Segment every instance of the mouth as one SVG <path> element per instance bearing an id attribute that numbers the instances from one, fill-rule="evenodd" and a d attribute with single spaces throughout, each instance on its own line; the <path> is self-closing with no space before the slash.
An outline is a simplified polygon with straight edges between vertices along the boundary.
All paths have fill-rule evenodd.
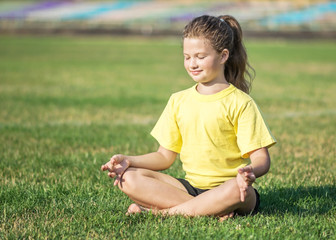
<path id="1" fill-rule="evenodd" d="M 190 73 L 194 76 L 195 76 L 199 75 L 202 71 L 203 70 L 199 70 L 195 71 L 190 71 Z"/>

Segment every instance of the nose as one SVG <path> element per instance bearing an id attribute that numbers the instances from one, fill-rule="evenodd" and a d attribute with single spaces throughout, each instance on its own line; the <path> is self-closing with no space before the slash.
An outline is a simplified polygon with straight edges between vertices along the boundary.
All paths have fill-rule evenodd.
<path id="1" fill-rule="evenodd" d="M 189 65 L 190 69 L 196 69 L 198 67 L 197 60 L 195 58 L 191 58 L 190 63 Z"/>

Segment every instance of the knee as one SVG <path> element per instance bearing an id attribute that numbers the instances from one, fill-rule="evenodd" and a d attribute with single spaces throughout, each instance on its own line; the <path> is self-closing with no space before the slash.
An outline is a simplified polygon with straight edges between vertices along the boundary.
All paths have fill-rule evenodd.
<path id="1" fill-rule="evenodd" d="M 234 201 L 234 205 L 236 206 L 236 213 L 244 215 L 250 213 L 254 208 L 256 204 L 256 196 L 254 188 L 251 186 L 249 186 L 245 193 L 244 202 L 242 202 L 241 197 L 242 194 L 238 185 L 236 181 L 234 181 L 234 182 L 231 186 L 231 193 L 233 197 Z"/>
<path id="2" fill-rule="evenodd" d="M 139 181 L 140 169 L 130 167 L 124 172 L 118 184 L 118 186 L 120 190 L 127 194 L 128 193 L 133 192 L 136 187 L 136 183 Z"/>
<path id="3" fill-rule="evenodd" d="M 232 200 L 235 204 L 240 203 L 240 189 L 238 185 L 236 180 L 234 179 L 227 181 L 226 184 L 227 185 L 225 189 L 226 189 L 226 192 L 225 192 L 223 197 L 226 198 L 227 198 L 228 194 L 230 196 Z"/>
<path id="4" fill-rule="evenodd" d="M 236 179 L 231 179 L 223 184 L 222 199 L 226 199 L 229 197 L 232 201 L 233 204 L 238 204 L 242 203 L 241 200 L 241 194 L 240 189 L 237 183 Z M 249 201 L 255 197 L 255 193 L 253 187 L 249 186 L 245 194 L 245 201 L 243 202 Z"/>

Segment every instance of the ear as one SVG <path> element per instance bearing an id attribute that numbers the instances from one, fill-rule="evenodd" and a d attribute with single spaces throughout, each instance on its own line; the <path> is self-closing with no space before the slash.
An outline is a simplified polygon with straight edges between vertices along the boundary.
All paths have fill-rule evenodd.
<path id="1" fill-rule="evenodd" d="M 221 64 L 226 64 L 224 63 L 228 60 L 229 56 L 229 50 L 228 49 L 224 49 L 221 53 Z"/>

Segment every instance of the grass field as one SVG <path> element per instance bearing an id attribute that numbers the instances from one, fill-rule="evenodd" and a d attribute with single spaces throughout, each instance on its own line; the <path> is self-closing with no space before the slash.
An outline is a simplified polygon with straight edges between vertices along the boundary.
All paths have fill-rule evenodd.
<path id="1" fill-rule="evenodd" d="M 186 218 L 177 216 L 171 217 L 157 217 L 147 214 L 128 216 L 123 215 L 131 201 L 112 186 L 112 181 L 99 168 L 113 153 L 139 154 L 157 150 L 158 145 L 149 133 L 164 107 L 171 93 L 193 85 L 183 68 L 180 39 L 145 39 L 94 37 L 25 37 L 1 36 L 0 41 L 0 239 L 55 239 L 62 238 L 85 239 L 236 239 L 336 239 L 336 150 L 335 146 L 336 138 L 336 45 L 332 42 L 302 42 L 277 40 L 271 41 L 250 40 L 246 43 L 251 62 L 258 73 L 251 94 L 261 108 L 278 143 L 270 149 L 272 164 L 270 172 L 258 180 L 261 197 L 261 212 L 255 216 L 239 217 L 220 223 L 216 218 L 208 217 Z M 183 177 L 179 160 L 166 172 L 176 177 Z"/>

